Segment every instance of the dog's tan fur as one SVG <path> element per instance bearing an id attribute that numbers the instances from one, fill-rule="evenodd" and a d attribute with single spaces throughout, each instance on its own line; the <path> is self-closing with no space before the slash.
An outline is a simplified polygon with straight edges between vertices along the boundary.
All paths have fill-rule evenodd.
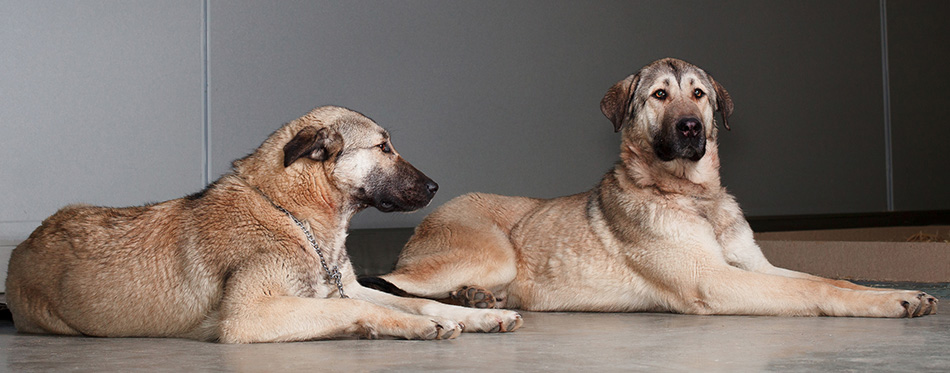
<path id="1" fill-rule="evenodd" d="M 128 336 L 181 337 L 228 342 L 257 342 L 310 340 L 350 335 L 429 339 L 455 338 L 464 327 L 466 331 L 510 331 L 522 325 L 520 315 L 511 311 L 466 309 L 423 299 L 401 298 L 359 286 L 344 247 L 347 226 L 352 215 L 369 205 L 386 211 L 419 209 L 430 201 L 436 185 L 404 160 L 390 147 L 388 133 L 360 113 L 337 107 L 321 107 L 278 129 L 253 154 L 234 162 L 234 170 L 196 195 L 141 207 L 111 208 L 76 205 L 67 207 L 50 217 L 12 252 L 6 285 L 7 299 L 19 332 L 115 337 Z M 285 207 L 310 228 L 330 267 L 339 266 L 348 299 L 341 299 L 302 230 L 274 205 Z"/>
<path id="2" fill-rule="evenodd" d="M 547 200 L 480 194 L 462 195 L 439 208 L 422 222 L 400 256 L 395 271 L 381 278 L 410 294 L 436 299 L 447 298 L 463 287 L 484 288 L 496 296 L 499 306 L 541 311 L 659 311 L 691 314 L 802 315 L 893 317 L 926 315 L 936 311 L 936 299 L 918 291 L 885 290 L 880 292 L 844 281 L 825 279 L 772 266 L 762 254 L 736 201 L 720 184 L 715 111 L 722 112 L 724 122 L 734 107 L 727 91 L 703 70 L 680 60 L 666 59 L 654 62 L 610 88 L 602 102 L 602 111 L 622 134 L 621 159 L 591 192 Z M 688 118 L 702 127 L 688 127 Z"/>

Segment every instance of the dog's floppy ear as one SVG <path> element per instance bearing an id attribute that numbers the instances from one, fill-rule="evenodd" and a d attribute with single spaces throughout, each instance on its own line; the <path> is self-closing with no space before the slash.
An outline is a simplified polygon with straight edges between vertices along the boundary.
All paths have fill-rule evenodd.
<path id="1" fill-rule="evenodd" d="M 318 128 L 312 126 L 308 126 L 299 131 L 284 147 L 284 166 L 287 167 L 299 159 L 305 157 L 317 161 L 325 161 L 338 155 L 342 149 L 343 145 L 343 140 L 341 135 L 337 132 L 326 127 Z"/>
<path id="2" fill-rule="evenodd" d="M 717 82 L 710 76 L 710 79 L 716 93 L 716 104 L 717 106 L 716 110 L 720 112 L 722 116 L 724 126 L 726 130 L 731 130 L 728 124 L 728 117 L 732 115 L 734 107 L 733 102 L 728 92 Z"/>
<path id="3" fill-rule="evenodd" d="M 633 100 L 633 95 L 640 77 L 639 74 L 634 74 L 615 84 L 607 91 L 601 102 L 601 108 L 602 112 L 614 125 L 615 132 L 619 132 Z"/>

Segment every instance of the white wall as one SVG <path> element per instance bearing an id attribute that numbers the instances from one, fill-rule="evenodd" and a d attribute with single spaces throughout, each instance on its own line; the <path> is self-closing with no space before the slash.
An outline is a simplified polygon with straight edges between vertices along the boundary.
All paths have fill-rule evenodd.
<path id="1" fill-rule="evenodd" d="M 59 207 L 74 202 L 122 206 L 176 198 L 200 190 L 206 181 L 227 171 L 231 160 L 251 152 L 272 130 L 318 105 L 339 104 L 361 111 L 389 129 L 399 152 L 442 185 L 433 207 L 470 190 L 551 198 L 589 189 L 616 159 L 618 140 L 597 106 L 606 88 L 654 59 L 676 55 L 706 68 L 731 92 L 737 106 L 730 133 L 722 133 L 723 180 L 751 216 L 883 211 L 888 207 L 885 118 L 880 3 L 864 1 L 599 1 L 577 2 L 515 1 L 461 2 L 425 1 L 89 1 L 81 2 L 0 0 L 0 252 L 8 251 Z M 895 209 L 949 209 L 950 177 L 941 158 L 943 143 L 914 121 L 895 119 L 900 149 L 895 149 Z M 931 64 L 923 56 L 946 52 L 948 37 L 937 14 L 946 14 L 947 2 L 891 2 L 888 20 L 900 45 L 890 59 L 902 78 Z M 891 85 L 891 99 L 903 114 L 942 110 L 942 89 L 950 83 L 945 69 L 929 70 L 929 84 Z M 364 213 L 356 217 L 353 228 L 407 227 L 416 224 L 432 207 L 415 214 Z M 944 170 L 921 179 L 916 169 Z M 933 33 L 913 34 L 921 27 L 937 28 Z"/>

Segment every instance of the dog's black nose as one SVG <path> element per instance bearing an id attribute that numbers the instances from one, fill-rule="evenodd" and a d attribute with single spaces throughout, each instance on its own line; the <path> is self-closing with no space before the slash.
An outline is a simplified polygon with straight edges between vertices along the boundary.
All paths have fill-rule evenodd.
<path id="1" fill-rule="evenodd" d="M 685 137 L 689 138 L 694 137 L 698 137 L 702 133 L 703 129 L 702 123 L 698 119 L 694 118 L 683 118 L 676 123 L 676 129 Z"/>
<path id="2" fill-rule="evenodd" d="M 434 196 L 437 191 L 438 191 L 439 187 L 437 183 L 431 180 L 425 183 L 426 189 L 430 196 Z"/>

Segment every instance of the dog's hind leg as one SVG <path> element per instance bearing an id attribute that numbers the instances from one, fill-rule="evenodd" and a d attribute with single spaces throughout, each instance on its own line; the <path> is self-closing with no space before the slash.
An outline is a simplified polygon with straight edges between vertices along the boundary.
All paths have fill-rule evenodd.
<path id="1" fill-rule="evenodd" d="M 406 293 L 421 297 L 440 300 L 453 298 L 461 305 L 482 308 L 493 308 L 496 300 L 492 293 L 502 293 L 517 273 L 515 251 L 507 237 L 495 226 L 481 227 L 460 226 L 449 228 L 454 236 L 469 236 L 463 239 L 454 239 L 447 242 L 427 236 L 416 236 L 407 246 L 405 252 L 416 253 L 421 250 L 429 252 L 422 255 L 402 256 L 395 270 L 381 278 Z M 440 245 L 442 250 L 428 250 L 428 245 Z"/>
<path id="2" fill-rule="evenodd" d="M 405 247 L 393 272 L 379 278 L 393 287 L 412 295 L 456 304 L 487 308 L 504 306 L 504 295 L 517 273 L 517 255 L 509 237 L 513 225 L 538 204 L 537 200 L 525 198 L 478 194 L 470 194 L 455 199 L 440 208 L 425 219 Z M 398 294 L 394 289 L 374 286 L 368 283 L 383 281 L 363 279 L 363 284 L 385 291 Z"/>
<path id="3" fill-rule="evenodd" d="M 66 335 L 80 335 L 81 333 L 69 325 L 58 315 L 54 311 L 53 306 L 49 303 L 47 298 L 37 291 L 33 291 L 32 295 L 34 299 L 26 297 L 17 296 L 18 299 L 13 303 L 9 304 L 13 317 L 14 325 L 18 332 L 27 333 L 50 333 Z M 9 286 L 7 290 L 13 292 Z"/>
<path id="4" fill-rule="evenodd" d="M 521 197 L 511 197 L 473 193 L 453 199 L 428 216 L 416 229 L 415 233 L 400 255 L 394 271 L 375 279 L 361 279 L 364 285 L 395 294 L 409 295 L 443 301 L 447 303 L 479 307 L 505 307 L 505 298 L 509 285 L 517 275 L 518 260 L 516 251 L 510 239 L 510 231 L 527 213 L 539 206 L 540 200 Z"/>

